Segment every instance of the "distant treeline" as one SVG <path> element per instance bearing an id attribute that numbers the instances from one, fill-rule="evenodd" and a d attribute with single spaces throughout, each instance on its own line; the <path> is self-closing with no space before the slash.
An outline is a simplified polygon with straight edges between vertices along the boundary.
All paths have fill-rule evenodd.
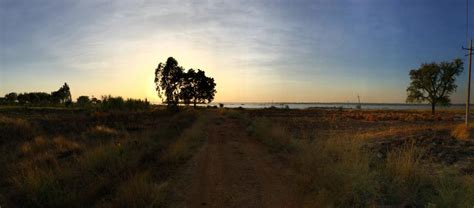
<path id="1" fill-rule="evenodd" d="M 144 110 L 150 108 L 150 104 L 147 100 L 135 99 L 125 99 L 119 96 L 117 97 L 109 96 L 103 96 L 99 99 L 94 97 L 84 96 L 79 96 L 76 102 L 72 101 L 70 89 L 66 82 L 59 90 L 50 93 L 42 92 L 34 92 L 18 93 L 12 92 L 7 94 L 3 97 L 0 97 L 0 105 L 21 106 L 57 107 L 77 107 L 101 110 Z"/>
<path id="2" fill-rule="evenodd" d="M 5 105 L 24 105 L 47 106 L 68 106 L 72 105 L 72 100 L 69 86 L 65 83 L 59 90 L 50 93 L 42 92 L 33 92 L 19 93 L 12 92 L 5 95 L 5 97 L 0 97 L 0 104 Z"/>
<path id="3" fill-rule="evenodd" d="M 97 108 L 101 110 L 145 110 L 150 108 L 150 104 L 147 100 L 135 99 L 127 98 L 129 99 L 123 99 L 121 96 L 115 97 L 109 95 L 107 96 L 102 96 L 100 100 L 94 97 L 90 98 L 87 96 L 82 96 L 78 97 L 77 102 L 75 103 L 78 107 L 91 108 Z"/>

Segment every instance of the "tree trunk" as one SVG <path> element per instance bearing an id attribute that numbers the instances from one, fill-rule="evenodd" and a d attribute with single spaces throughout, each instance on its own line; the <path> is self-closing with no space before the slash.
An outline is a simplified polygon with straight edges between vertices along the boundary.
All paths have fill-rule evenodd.
<path id="1" fill-rule="evenodd" d="M 433 117 L 435 114 L 435 107 L 436 103 L 431 103 L 431 108 Z"/>
<path id="2" fill-rule="evenodd" d="M 194 99 L 194 108 L 196 108 L 196 103 L 197 103 L 196 99 Z"/>

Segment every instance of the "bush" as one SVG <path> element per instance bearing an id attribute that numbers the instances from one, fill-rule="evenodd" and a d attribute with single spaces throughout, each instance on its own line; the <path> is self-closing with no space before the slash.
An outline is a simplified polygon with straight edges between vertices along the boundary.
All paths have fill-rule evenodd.
<path id="1" fill-rule="evenodd" d="M 148 110 L 150 107 L 150 103 L 146 100 L 134 99 L 128 98 L 130 99 L 125 100 L 121 97 L 113 97 L 109 95 L 110 96 L 102 96 L 102 101 L 98 103 L 100 110 L 107 111 L 122 111 L 124 110 L 129 111 Z"/>
<path id="2" fill-rule="evenodd" d="M 91 105 L 91 101 L 89 97 L 87 96 L 79 96 L 77 99 L 77 100 L 76 104 L 81 107 L 86 107 L 90 105 Z"/>
<path id="3" fill-rule="evenodd" d="M 109 95 L 110 96 L 102 96 L 102 101 L 100 105 L 100 109 L 105 111 L 112 110 L 123 110 L 125 105 L 124 105 L 125 103 L 122 97 L 113 97 Z"/>

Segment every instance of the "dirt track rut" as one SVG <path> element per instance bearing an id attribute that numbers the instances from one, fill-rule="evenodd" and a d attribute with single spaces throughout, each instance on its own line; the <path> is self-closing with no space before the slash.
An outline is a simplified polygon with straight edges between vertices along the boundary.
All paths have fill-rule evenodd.
<path id="1" fill-rule="evenodd" d="M 289 178 L 276 166 L 265 147 L 247 135 L 245 129 L 241 127 L 237 121 L 229 118 L 220 117 L 211 121 L 207 128 L 208 140 L 201 151 L 196 155 L 195 162 L 195 167 L 192 175 L 191 184 L 187 194 L 186 207 L 296 207 L 300 207 L 296 192 L 293 184 L 288 180 Z"/>

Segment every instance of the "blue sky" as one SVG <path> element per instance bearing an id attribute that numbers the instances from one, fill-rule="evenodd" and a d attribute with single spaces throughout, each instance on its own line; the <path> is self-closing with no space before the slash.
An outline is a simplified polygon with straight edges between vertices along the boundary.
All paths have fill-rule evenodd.
<path id="1" fill-rule="evenodd" d="M 229 101 L 336 102 L 356 101 L 358 94 L 364 102 L 404 102 L 409 81 L 408 72 L 424 62 L 451 60 L 457 57 L 465 59 L 461 46 L 466 45 L 466 0 L 319 0 L 307 1 L 295 0 L 201 1 L 181 0 L 172 1 L 130 0 L 126 1 L 86 0 L 79 1 L 39 0 L 34 1 L 12 0 L 0 0 L 0 93 L 34 91 L 54 91 L 66 82 L 71 86 L 73 97 L 81 95 L 97 96 L 108 94 L 159 101 L 154 90 L 153 75 L 156 65 L 173 55 L 184 68 L 201 68 L 216 79 L 218 92 L 215 100 L 219 102 Z M 466 72 L 458 78 L 459 90 L 452 97 L 454 103 L 462 103 L 464 99 Z M 474 21 L 471 17 L 471 35 Z M 469 8 L 474 11 L 473 0 Z"/>

